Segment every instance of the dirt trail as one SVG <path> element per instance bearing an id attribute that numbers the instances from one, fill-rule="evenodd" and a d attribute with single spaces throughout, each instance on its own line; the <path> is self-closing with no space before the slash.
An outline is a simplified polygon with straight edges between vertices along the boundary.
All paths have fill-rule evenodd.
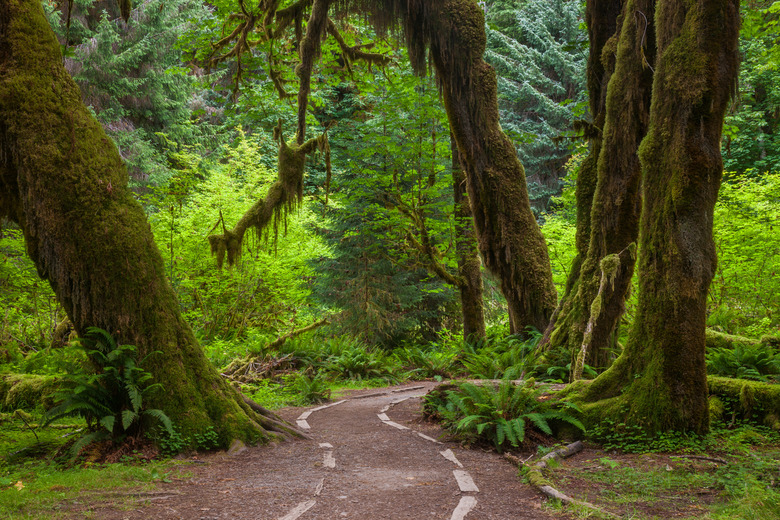
<path id="1" fill-rule="evenodd" d="M 553 518 L 541 510 L 542 498 L 530 487 L 521 483 L 513 466 L 494 453 L 463 449 L 454 443 L 437 441 L 442 433 L 437 426 L 420 420 L 420 397 L 436 384 L 426 383 L 365 391 L 322 407 L 283 411 L 285 419 L 298 422 L 312 438 L 265 447 L 251 448 L 232 456 L 217 454 L 204 458 L 203 463 L 190 466 L 193 477 L 159 485 L 155 492 L 144 496 L 144 504 L 123 511 L 106 504 L 91 507 L 94 517 L 110 520 L 138 519 L 237 520 L 335 520 L 343 518 L 365 520 L 413 519 L 476 520 L 542 519 Z"/>

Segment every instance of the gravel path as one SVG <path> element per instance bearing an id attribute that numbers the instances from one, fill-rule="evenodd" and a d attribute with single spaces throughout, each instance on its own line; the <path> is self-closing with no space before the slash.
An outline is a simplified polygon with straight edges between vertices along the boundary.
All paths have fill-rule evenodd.
<path id="1" fill-rule="evenodd" d="M 223 453 L 205 457 L 202 464 L 186 465 L 192 476 L 160 485 L 155 492 L 141 496 L 144 503 L 124 512 L 108 504 L 92 506 L 94 517 L 109 520 L 129 519 L 246 520 L 335 520 L 339 519 L 376 520 L 407 519 L 480 520 L 541 519 L 556 518 L 541 511 L 542 497 L 530 487 L 521 483 L 513 466 L 494 453 L 463 449 L 454 443 L 439 441 L 443 434 L 437 426 L 420 420 L 420 398 L 436 384 L 425 383 L 364 391 L 342 400 L 319 407 L 282 411 L 284 418 L 298 423 L 312 438 L 265 447 L 251 448 L 232 456 Z"/>

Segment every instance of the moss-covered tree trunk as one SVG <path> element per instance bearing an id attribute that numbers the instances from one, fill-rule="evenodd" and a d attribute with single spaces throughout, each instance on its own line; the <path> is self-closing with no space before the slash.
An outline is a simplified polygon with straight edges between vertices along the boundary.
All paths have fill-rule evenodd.
<path id="1" fill-rule="evenodd" d="M 654 0 L 628 0 L 624 5 L 617 40 L 615 69 L 607 88 L 603 130 L 597 168 L 597 182 L 590 209 L 590 240 L 581 267 L 576 288 L 569 296 L 565 313 L 550 337 L 550 346 L 566 348 L 574 357 L 572 377 L 579 378 L 583 364 L 603 368 L 608 365 L 612 338 L 624 309 L 624 303 L 634 270 L 641 204 L 640 188 L 641 172 L 637 151 L 648 125 L 653 79 L 652 64 L 655 58 Z"/>
<path id="2" fill-rule="evenodd" d="M 0 215 L 15 221 L 23 230 L 29 255 L 36 264 L 39 274 L 49 282 L 78 332 L 92 326 L 107 330 L 121 343 L 137 345 L 141 358 L 150 355 L 144 365 L 163 388 L 148 396 L 144 404 L 165 410 L 184 434 L 199 433 L 212 426 L 219 433 L 223 445 L 234 439 L 253 441 L 270 438 L 263 426 L 275 428 L 265 417 L 254 412 L 209 363 L 189 327 L 183 320 L 143 211 L 127 188 L 127 174 L 116 148 L 81 101 L 79 90 L 63 67 L 59 46 L 46 20 L 39 0 L 4 0 L 0 5 Z"/>
<path id="3" fill-rule="evenodd" d="M 707 291 L 714 272 L 716 260 L 712 235 L 713 213 L 722 174 L 720 146 L 723 117 L 737 78 L 739 17 L 737 0 L 662 0 L 657 3 L 656 18 L 658 57 L 654 80 L 649 129 L 639 151 L 642 168 L 644 199 L 641 220 L 639 259 L 639 287 L 637 316 L 624 352 L 608 370 L 584 389 L 585 400 L 598 401 L 586 407 L 595 417 L 612 416 L 627 413 L 629 421 L 645 425 L 649 430 L 677 430 L 705 432 L 709 425 L 705 360 L 705 312 Z"/>
<path id="4" fill-rule="evenodd" d="M 466 341 L 475 341 L 484 340 L 486 336 L 483 301 L 483 284 L 481 272 L 481 263 L 478 252 L 470 205 L 466 191 L 466 176 L 461 166 L 456 144 L 452 137 L 452 168 L 456 249 L 459 275 L 462 281 L 459 287 L 463 320 L 463 334 Z"/>
<path id="5" fill-rule="evenodd" d="M 591 231 L 591 210 L 593 198 L 597 183 L 597 167 L 602 144 L 602 131 L 605 119 L 607 86 L 614 69 L 617 21 L 623 3 L 619 0 L 587 0 L 586 5 L 586 18 L 590 45 L 587 66 L 587 82 L 590 110 L 593 122 L 585 127 L 584 132 L 590 143 L 590 151 L 582 163 L 578 172 L 575 190 L 577 222 L 576 226 L 575 245 L 577 253 L 573 261 L 563 296 L 555 311 L 539 345 L 541 350 L 548 350 L 561 346 L 569 345 L 569 333 L 572 328 L 583 316 L 583 309 L 575 297 L 579 284 L 582 263 L 587 254 Z"/>
<path id="6" fill-rule="evenodd" d="M 555 306 L 556 298 L 546 244 L 530 208 L 524 171 L 512 143 L 501 130 L 498 117 L 496 76 L 494 70 L 482 59 L 486 42 L 483 12 L 476 2 L 469 0 L 445 0 L 438 2 L 391 2 L 402 20 L 413 63 L 418 70 L 425 67 L 425 47 L 429 48 L 430 56 L 438 76 L 451 130 L 456 140 L 467 179 L 467 187 L 482 257 L 487 268 L 500 278 L 502 291 L 508 302 L 511 332 L 522 333 L 528 326 L 544 331 Z"/>

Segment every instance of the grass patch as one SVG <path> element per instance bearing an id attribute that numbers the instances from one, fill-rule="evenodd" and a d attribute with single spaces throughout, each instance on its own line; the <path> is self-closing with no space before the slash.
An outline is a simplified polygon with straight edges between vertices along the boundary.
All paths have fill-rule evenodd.
<path id="1" fill-rule="evenodd" d="M 88 505 L 111 499 L 113 504 L 125 500 L 130 504 L 138 498 L 135 494 L 150 490 L 156 482 L 168 479 L 174 465 L 170 462 L 145 462 L 140 464 L 130 459 L 124 463 L 96 465 L 70 466 L 62 464 L 58 456 L 72 439 L 79 436 L 79 429 L 85 427 L 83 421 L 74 420 L 60 421 L 51 427 L 39 428 L 42 416 L 41 411 L 33 411 L 23 419 L 17 414 L 0 414 L 0 518 L 29 519 L 53 519 L 82 510 Z"/>

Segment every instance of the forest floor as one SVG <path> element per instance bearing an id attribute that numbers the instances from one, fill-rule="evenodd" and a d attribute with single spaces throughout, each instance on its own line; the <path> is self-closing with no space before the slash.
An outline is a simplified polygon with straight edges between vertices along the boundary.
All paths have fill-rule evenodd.
<path id="1" fill-rule="evenodd" d="M 58 506 L 59 518 L 93 518 L 111 520 L 170 519 L 203 520 L 336 520 L 341 518 L 365 520 L 428 519 L 459 520 L 562 519 L 584 514 L 583 508 L 565 509 L 552 505 L 533 487 L 523 482 L 515 465 L 493 451 L 464 447 L 450 440 L 438 424 L 422 419 L 420 398 L 439 383 L 418 382 L 390 387 L 352 391 L 322 406 L 280 409 L 280 416 L 304 429 L 311 438 L 225 452 L 203 454 L 179 460 L 152 489 L 87 494 Z M 547 473 L 559 490 L 597 505 L 605 514 L 596 513 L 596 518 L 706 518 L 710 506 L 725 502 L 714 478 L 721 461 L 702 456 L 617 453 L 588 447 Z M 536 450 L 514 454 L 525 461 L 537 454 Z"/>

